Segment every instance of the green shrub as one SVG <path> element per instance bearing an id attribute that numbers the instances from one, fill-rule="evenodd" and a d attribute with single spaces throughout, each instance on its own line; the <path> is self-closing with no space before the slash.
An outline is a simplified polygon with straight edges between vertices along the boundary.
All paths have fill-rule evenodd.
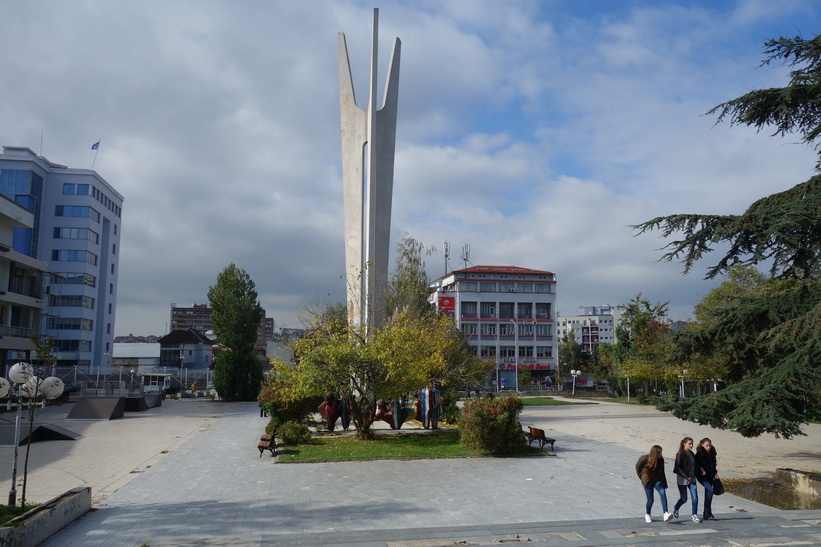
<path id="1" fill-rule="evenodd" d="M 514 452 L 526 441 L 518 417 L 523 408 L 523 402 L 514 394 L 509 394 L 497 399 L 490 394 L 485 397 L 465 402 L 464 412 L 460 418 L 460 442 L 468 447 L 503 454 Z"/>
<path id="2" fill-rule="evenodd" d="M 268 423 L 266 424 L 265 431 L 266 434 L 272 435 L 278 427 L 281 421 L 277 418 L 278 417 L 271 415 Z"/>
<path id="3" fill-rule="evenodd" d="M 284 444 L 295 444 L 306 443 L 311 440 L 311 433 L 307 426 L 301 423 L 290 421 L 280 425 L 277 431 L 277 435 Z"/>

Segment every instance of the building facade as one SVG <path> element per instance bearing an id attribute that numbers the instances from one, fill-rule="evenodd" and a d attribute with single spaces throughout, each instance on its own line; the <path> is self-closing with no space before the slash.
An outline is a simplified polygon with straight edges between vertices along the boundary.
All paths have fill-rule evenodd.
<path id="1" fill-rule="evenodd" d="M 202 333 L 208 333 L 213 331 L 212 318 L 212 309 L 204 304 L 195 304 L 191 307 L 178 307 L 172 303 L 171 308 L 171 331 L 178 330 L 194 329 Z M 267 341 L 272 340 L 274 336 L 275 320 L 272 318 L 265 317 L 261 322 L 258 331 L 258 344 L 264 346 Z"/>
<path id="2" fill-rule="evenodd" d="M 0 193 L 33 214 L 33 226 L 14 228 L 12 246 L 15 252 L 48 263 L 44 287 L 42 321 L 38 334 L 53 338 L 57 366 L 84 366 L 91 371 L 110 371 L 111 366 L 118 285 L 121 220 L 123 197 L 94 170 L 76 169 L 53 163 L 28 148 L 4 146 L 0 159 Z"/>
<path id="3" fill-rule="evenodd" d="M 34 227 L 34 215 L 5 196 L 0 195 L 0 372 L 5 378 L 9 366 L 20 360 L 27 360 L 35 347 L 30 335 L 39 333 L 43 303 L 44 280 L 47 267 L 46 263 L 14 250 L 13 245 L 14 230 Z"/>
<path id="4" fill-rule="evenodd" d="M 159 358 L 159 366 L 177 368 L 181 370 L 185 368 L 197 369 L 208 368 L 213 362 L 213 342 L 202 333 L 194 329 L 189 328 L 184 330 L 173 330 L 159 340 L 160 349 Z"/>
<path id="5" fill-rule="evenodd" d="M 557 334 L 560 340 L 569 332 L 573 332 L 576 342 L 581 346 L 581 351 L 589 353 L 601 343 L 616 344 L 615 331 L 620 312 L 617 308 L 607 305 L 601 306 L 585 306 L 580 308 L 581 314 L 573 316 L 557 315 Z"/>
<path id="6" fill-rule="evenodd" d="M 203 333 L 213 330 L 211 321 L 212 309 L 204 304 L 195 304 L 191 307 L 178 307 L 172 303 L 171 306 L 170 327 L 170 331 L 192 329 L 196 330 Z"/>
<path id="7" fill-rule="evenodd" d="M 489 381 L 494 389 L 517 389 L 519 370 L 528 369 L 534 381 L 542 387 L 560 384 L 556 375 L 558 350 L 554 319 L 556 296 L 556 276 L 552 272 L 512 266 L 474 266 L 454 271 L 432 282 L 430 299 L 439 312 L 451 315 L 477 356 L 495 362 L 496 376 Z M 532 386 L 519 386 L 526 389 Z"/>

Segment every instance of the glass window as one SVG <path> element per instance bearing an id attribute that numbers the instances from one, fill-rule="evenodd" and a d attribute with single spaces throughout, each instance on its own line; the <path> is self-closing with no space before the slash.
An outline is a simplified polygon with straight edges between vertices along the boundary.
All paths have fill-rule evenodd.
<path id="1" fill-rule="evenodd" d="M 541 358 L 548 358 L 552 357 L 552 346 L 536 346 L 536 357 Z"/>
<path id="2" fill-rule="evenodd" d="M 533 292 L 540 293 L 551 293 L 551 284 L 536 284 L 535 287 L 535 291 Z"/>
<path id="3" fill-rule="evenodd" d="M 496 336 L 496 324 L 488 324 L 482 323 L 480 331 L 482 336 Z"/>
<path id="4" fill-rule="evenodd" d="M 494 282 L 482 282 L 481 281 L 479 290 L 483 292 L 496 292 L 496 283 Z"/>
<path id="5" fill-rule="evenodd" d="M 49 295 L 49 305 L 55 307 L 81 307 L 89 309 L 94 309 L 94 299 L 88 296 L 76 295 Z"/>
<path id="6" fill-rule="evenodd" d="M 498 285 L 498 291 L 501 292 L 515 292 L 515 283 L 507 282 L 500 282 Z"/>
<path id="7" fill-rule="evenodd" d="M 477 315 L 477 306 L 476 302 L 461 302 L 461 316 L 467 318 L 475 318 Z"/>
<path id="8" fill-rule="evenodd" d="M 481 349 L 481 357 L 486 358 L 492 358 L 496 357 L 496 347 L 494 346 L 482 346 Z"/>
<path id="9" fill-rule="evenodd" d="M 507 358 L 511 358 L 515 357 L 515 346 L 500 346 L 499 351 L 500 357 Z"/>
<path id="10" fill-rule="evenodd" d="M 53 237 L 56 239 L 86 239 L 96 244 L 99 242 L 99 234 L 91 230 L 84 228 L 54 228 L 53 233 Z"/>
<path id="11" fill-rule="evenodd" d="M 462 333 L 465 335 L 476 335 L 477 331 L 477 325 L 474 323 L 463 323 L 461 326 Z"/>
<path id="12" fill-rule="evenodd" d="M 88 319 L 78 318 L 54 317 L 49 317 L 46 328 L 56 330 L 82 330 L 89 331 L 93 330 L 93 321 Z"/>
<path id="13" fill-rule="evenodd" d="M 96 222 L 100 222 L 100 213 L 91 207 L 85 206 L 73 206 L 57 205 L 55 208 L 55 216 L 66 217 L 79 217 L 90 218 Z"/>
<path id="14" fill-rule="evenodd" d="M 79 195 L 89 195 L 89 191 L 90 185 L 88 184 L 79 184 L 77 185 L 76 194 Z"/>
<path id="15" fill-rule="evenodd" d="M 480 304 L 480 312 L 482 318 L 495 318 L 495 302 L 492 303 L 484 302 Z"/>
<path id="16" fill-rule="evenodd" d="M 51 284 L 65 284 L 69 285 L 76 284 L 83 284 L 92 287 L 96 287 L 96 279 L 94 275 L 79 273 L 53 273 L 51 276 Z"/>
<path id="17" fill-rule="evenodd" d="M 463 281 L 459 283 L 459 290 L 464 291 L 469 291 L 473 292 L 477 291 L 478 287 L 477 282 Z"/>
<path id="18" fill-rule="evenodd" d="M 536 319 L 551 319 L 550 310 L 550 304 L 544 303 L 537 303 L 535 307 L 536 311 Z"/>
<path id="19" fill-rule="evenodd" d="M 52 250 L 52 261 L 63 261 L 86 262 L 93 265 L 97 265 L 98 256 L 93 253 L 83 250 Z"/>
<path id="20" fill-rule="evenodd" d="M 72 195 L 76 194 L 76 185 L 71 183 L 64 183 L 63 186 L 63 194 L 66 195 Z"/>
<path id="21" fill-rule="evenodd" d="M 56 351 L 69 352 L 91 352 L 91 341 L 87 340 L 58 340 L 60 339 L 54 341 L 54 347 Z"/>

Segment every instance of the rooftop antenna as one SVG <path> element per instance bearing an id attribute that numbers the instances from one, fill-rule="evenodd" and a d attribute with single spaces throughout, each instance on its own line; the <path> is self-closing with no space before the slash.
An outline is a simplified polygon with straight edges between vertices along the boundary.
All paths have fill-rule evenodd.
<path id="1" fill-rule="evenodd" d="M 464 263 L 464 267 L 467 267 L 467 264 L 470 263 L 470 244 L 464 244 L 462 248 L 462 253 L 461 258 Z"/>
<path id="2" fill-rule="evenodd" d="M 445 274 L 446 276 L 449 271 L 450 267 L 449 264 L 450 248 L 450 244 L 447 240 L 444 243 L 444 248 L 445 270 Z"/>

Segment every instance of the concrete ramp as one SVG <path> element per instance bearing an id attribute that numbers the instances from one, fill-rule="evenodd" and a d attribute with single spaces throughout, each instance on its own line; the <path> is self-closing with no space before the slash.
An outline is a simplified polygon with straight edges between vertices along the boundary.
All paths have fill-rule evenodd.
<path id="1" fill-rule="evenodd" d="M 135 411 L 142 411 L 162 405 L 162 394 L 145 394 L 145 395 L 125 397 L 125 410 L 130 412 Z"/>
<path id="2" fill-rule="evenodd" d="M 57 425 L 48 423 L 46 424 L 35 424 L 31 434 L 31 442 L 36 442 L 54 440 L 73 440 L 82 439 L 81 435 Z M 5 447 L 14 446 L 15 441 L 14 436 L 15 428 L 13 424 L 0 423 L 0 447 Z M 27 444 L 29 438 L 28 433 L 28 422 L 21 423 L 18 446 Z"/>
<path id="3" fill-rule="evenodd" d="M 83 397 L 78 399 L 71 411 L 67 415 L 66 420 L 109 420 L 123 417 L 125 408 L 125 397 Z"/>

